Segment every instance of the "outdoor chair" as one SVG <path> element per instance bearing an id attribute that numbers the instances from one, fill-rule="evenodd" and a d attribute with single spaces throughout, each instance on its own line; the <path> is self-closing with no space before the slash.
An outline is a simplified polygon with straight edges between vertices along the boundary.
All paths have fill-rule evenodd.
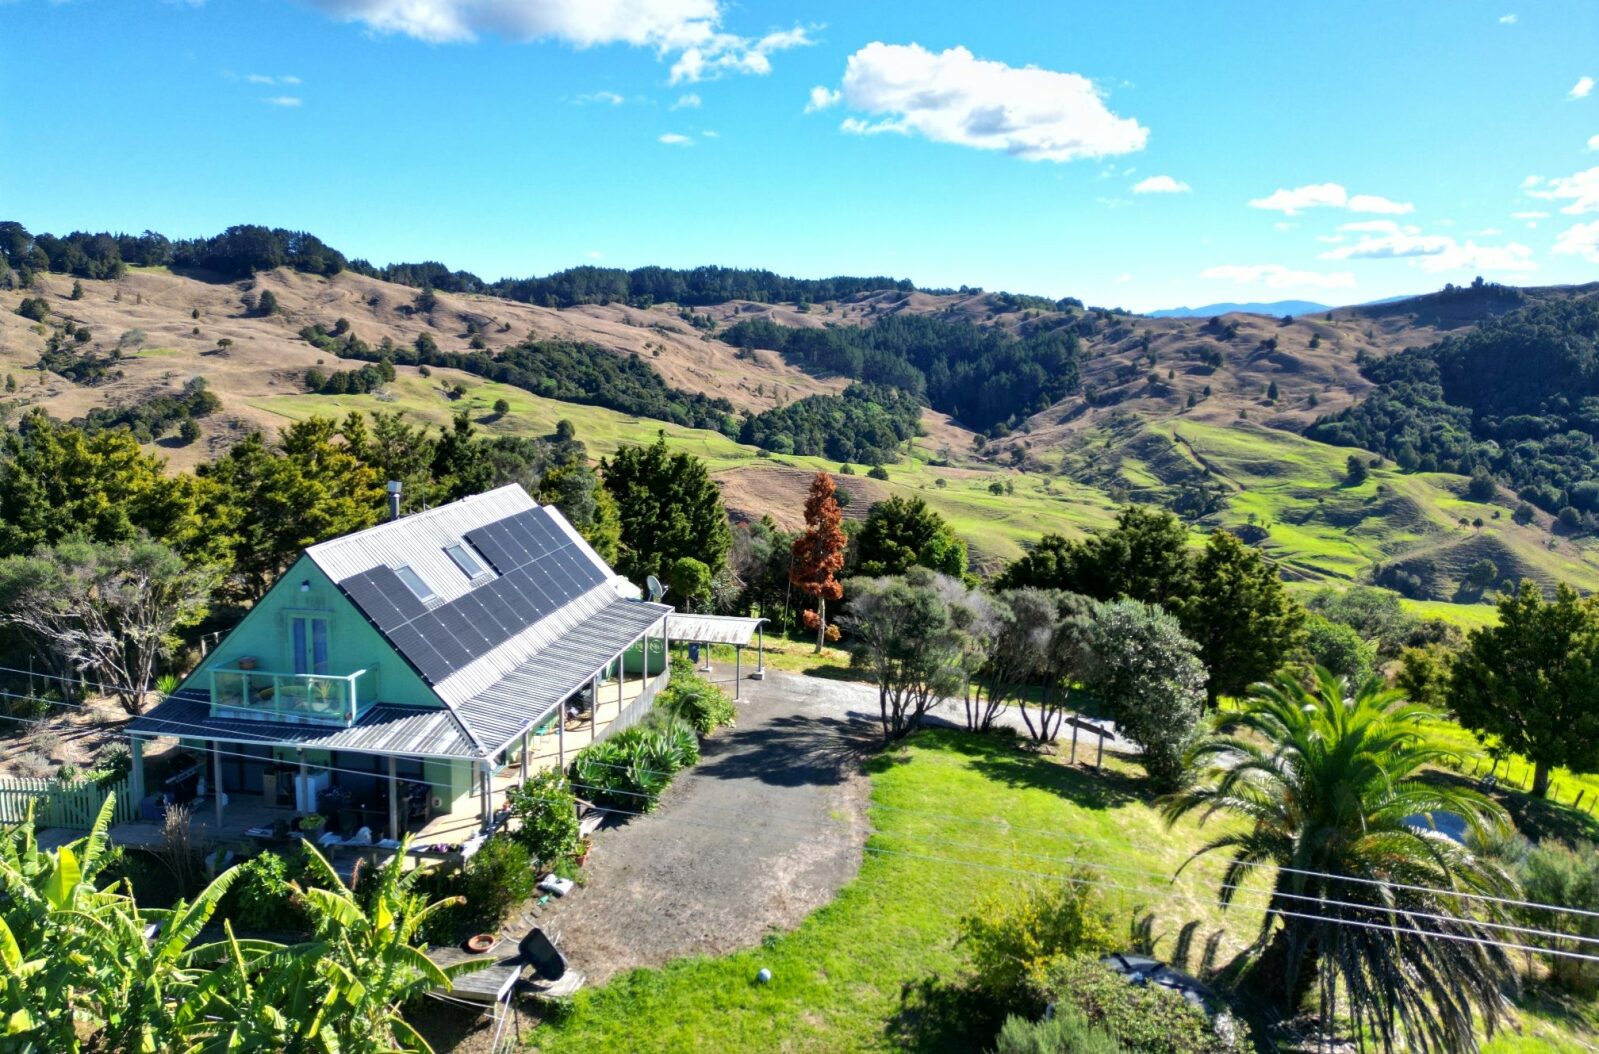
<path id="1" fill-rule="evenodd" d="M 557 981 L 566 974 L 568 967 L 565 957 L 540 927 L 533 927 L 520 942 L 518 948 L 520 958 L 526 963 L 532 966 L 540 978 L 550 981 Z"/>

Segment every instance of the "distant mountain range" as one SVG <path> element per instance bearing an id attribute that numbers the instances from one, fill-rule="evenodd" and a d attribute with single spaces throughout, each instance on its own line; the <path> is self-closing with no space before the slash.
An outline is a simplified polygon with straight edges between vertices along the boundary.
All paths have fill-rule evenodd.
<path id="1" fill-rule="evenodd" d="M 1193 307 L 1180 307 L 1145 312 L 1149 317 L 1172 318 L 1197 317 L 1211 317 L 1228 313 L 1248 313 L 1275 316 L 1290 315 L 1294 316 L 1331 311 L 1337 306 L 1302 300 L 1284 300 L 1273 302 L 1222 302 Z M 1358 306 L 1392 303 L 1410 299 L 1411 295 L 1406 295 L 1365 302 Z"/>

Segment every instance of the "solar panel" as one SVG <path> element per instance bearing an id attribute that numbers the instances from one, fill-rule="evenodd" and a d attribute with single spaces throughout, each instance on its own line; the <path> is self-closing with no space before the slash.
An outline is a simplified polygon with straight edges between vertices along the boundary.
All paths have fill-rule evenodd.
<path id="1" fill-rule="evenodd" d="M 503 575 L 515 569 L 517 562 L 503 541 L 503 532 L 497 523 L 487 525 L 466 535 L 466 540 L 489 560 L 497 572 Z"/>

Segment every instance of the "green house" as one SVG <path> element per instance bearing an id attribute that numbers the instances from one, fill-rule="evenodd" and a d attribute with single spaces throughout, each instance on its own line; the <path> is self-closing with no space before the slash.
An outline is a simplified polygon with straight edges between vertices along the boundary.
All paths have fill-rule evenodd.
<path id="1" fill-rule="evenodd" d="M 496 825 L 506 789 L 538 768 L 563 764 L 570 752 L 640 718 L 665 680 L 668 606 L 640 599 L 637 588 L 615 574 L 555 508 L 540 506 L 513 484 L 309 547 L 171 696 L 127 726 L 134 753 L 132 780 L 143 823 L 152 825 L 168 802 L 198 799 L 195 815 L 215 838 L 243 832 L 257 837 L 311 815 L 326 823 L 325 839 L 376 841 L 409 832 L 441 853 L 467 851 Z M 144 757 L 148 742 L 175 740 L 193 761 L 157 786 L 147 784 Z"/>

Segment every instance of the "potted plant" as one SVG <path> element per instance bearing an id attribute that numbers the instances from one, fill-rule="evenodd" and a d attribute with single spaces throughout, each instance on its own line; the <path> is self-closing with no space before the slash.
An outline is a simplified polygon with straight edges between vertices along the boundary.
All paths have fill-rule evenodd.
<path id="1" fill-rule="evenodd" d="M 301 832 L 310 836 L 314 836 L 327 824 L 327 817 L 319 813 L 312 813 L 301 817 L 297 823 Z"/>
<path id="2" fill-rule="evenodd" d="M 478 933 L 468 938 L 465 943 L 465 947 L 468 952 L 475 954 L 483 954 L 489 951 L 496 942 L 496 937 L 489 933 Z"/>
<path id="3" fill-rule="evenodd" d="M 581 840 L 575 858 L 576 865 L 580 867 L 584 866 L 592 848 L 592 837 L 585 835 Z"/>

